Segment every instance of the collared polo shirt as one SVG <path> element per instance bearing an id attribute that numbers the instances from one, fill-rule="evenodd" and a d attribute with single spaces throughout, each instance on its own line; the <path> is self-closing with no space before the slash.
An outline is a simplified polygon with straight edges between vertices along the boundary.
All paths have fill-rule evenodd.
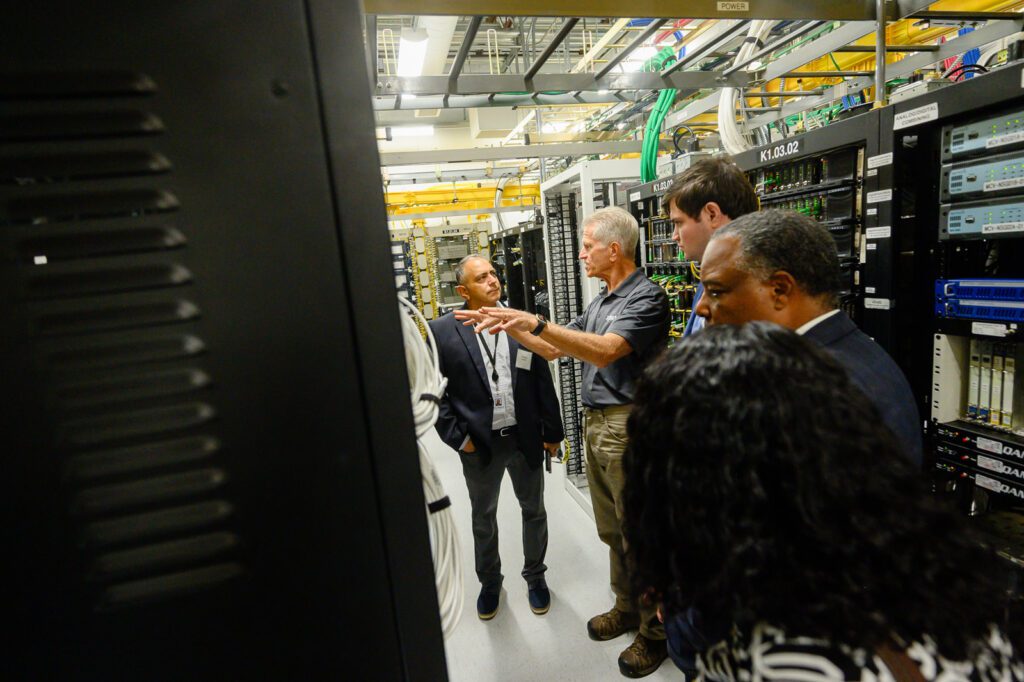
<path id="1" fill-rule="evenodd" d="M 633 403 L 636 382 L 648 362 L 666 348 L 670 324 L 670 307 L 667 295 L 663 289 L 649 280 L 639 267 L 612 292 L 604 291 L 591 302 L 583 314 L 569 324 L 567 328 L 602 335 L 611 332 L 624 338 L 632 348 L 632 352 L 604 368 L 598 368 L 590 363 L 583 362 L 582 404 L 588 408 L 603 408 Z"/>

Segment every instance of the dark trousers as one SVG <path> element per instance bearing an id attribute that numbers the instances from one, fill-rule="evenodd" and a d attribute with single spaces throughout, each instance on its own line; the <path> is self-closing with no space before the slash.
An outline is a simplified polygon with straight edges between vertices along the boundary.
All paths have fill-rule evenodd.
<path id="1" fill-rule="evenodd" d="M 525 457 L 519 452 L 514 434 L 501 437 L 495 432 L 492 442 L 491 460 L 484 466 L 479 454 L 459 452 L 471 502 L 476 574 L 483 588 L 489 591 L 499 591 L 503 580 L 499 553 L 497 511 L 500 488 L 505 471 L 509 473 L 522 513 L 522 536 L 524 556 L 523 577 L 530 586 L 544 583 L 544 573 L 547 567 L 544 563 L 548 540 L 547 524 L 543 498 L 544 482 L 544 467 L 532 469 L 527 465 Z"/>

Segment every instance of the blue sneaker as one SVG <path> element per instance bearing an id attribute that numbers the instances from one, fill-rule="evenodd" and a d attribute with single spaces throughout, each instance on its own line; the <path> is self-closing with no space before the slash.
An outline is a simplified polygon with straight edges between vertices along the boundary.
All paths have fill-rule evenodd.
<path id="1" fill-rule="evenodd" d="M 528 597 L 530 606 L 533 613 L 537 615 L 544 615 L 549 611 L 551 598 L 549 589 L 543 583 L 530 588 L 528 592 Z"/>
<path id="2" fill-rule="evenodd" d="M 489 620 L 495 617 L 499 607 L 500 592 L 491 591 L 485 588 L 480 593 L 477 602 L 477 607 L 478 617 L 482 620 Z"/>

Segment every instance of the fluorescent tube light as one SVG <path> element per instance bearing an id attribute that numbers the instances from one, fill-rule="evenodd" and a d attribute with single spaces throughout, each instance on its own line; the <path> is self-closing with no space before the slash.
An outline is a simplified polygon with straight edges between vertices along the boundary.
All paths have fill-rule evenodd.
<path id="1" fill-rule="evenodd" d="M 392 138 L 411 137 L 428 137 L 434 134 L 434 125 L 415 125 L 411 126 L 391 127 Z"/>
<path id="2" fill-rule="evenodd" d="M 402 29 L 398 55 L 397 76 L 402 77 L 417 77 L 422 75 L 428 43 L 428 35 L 426 30 L 420 29 Z"/>

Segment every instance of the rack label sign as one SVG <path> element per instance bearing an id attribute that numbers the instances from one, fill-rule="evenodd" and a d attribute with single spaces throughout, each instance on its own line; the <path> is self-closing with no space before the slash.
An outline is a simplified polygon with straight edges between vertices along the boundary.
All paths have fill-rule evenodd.
<path id="1" fill-rule="evenodd" d="M 1024 141 L 1024 131 L 1018 131 L 991 138 L 986 141 L 986 149 L 1017 143 Z"/>
<path id="2" fill-rule="evenodd" d="M 977 455 L 977 465 L 981 468 L 1000 473 L 1004 473 L 1004 466 L 1001 461 L 982 455 Z"/>
<path id="3" fill-rule="evenodd" d="M 983 192 L 999 191 L 1024 186 L 1024 177 L 1012 178 L 1001 180 L 985 182 L 983 186 Z"/>
<path id="4" fill-rule="evenodd" d="M 798 139 L 786 143 L 780 144 L 760 150 L 759 155 L 759 162 L 764 163 L 777 160 L 794 155 L 799 154 L 802 148 L 803 139 Z"/>
<path id="5" fill-rule="evenodd" d="M 889 310 L 891 307 L 891 301 L 887 298 L 864 298 L 864 306 L 866 309 L 881 310 Z"/>
<path id="6" fill-rule="evenodd" d="M 870 169 L 875 169 L 893 164 L 893 153 L 887 153 L 869 157 L 867 161 L 867 167 Z"/>
<path id="7" fill-rule="evenodd" d="M 1004 324 L 977 322 L 972 322 L 972 333 L 978 335 L 1001 337 L 1005 337 L 1008 333 L 1008 327 Z"/>
<path id="8" fill-rule="evenodd" d="M 745 1 L 717 1 L 717 11 L 745 12 L 749 11 L 749 2 Z"/>
<path id="9" fill-rule="evenodd" d="M 893 192 L 892 189 L 885 189 L 872 192 L 869 192 L 867 196 L 867 203 L 871 204 L 891 201 Z"/>
<path id="10" fill-rule="evenodd" d="M 891 227 L 889 226 L 869 228 L 866 231 L 866 239 L 876 239 L 889 238 L 891 235 Z"/>
<path id="11" fill-rule="evenodd" d="M 641 196 L 641 194 L 638 190 L 637 192 L 630 193 L 629 197 L 629 201 L 632 202 L 640 200 Z"/>
<path id="12" fill-rule="evenodd" d="M 673 178 L 669 178 L 652 184 L 652 192 L 656 194 L 660 193 L 668 189 L 671 185 L 673 181 Z"/>
<path id="13" fill-rule="evenodd" d="M 1006 222 L 1002 223 L 994 223 L 982 226 L 982 234 L 994 234 L 1024 231 L 1024 222 Z"/>
<path id="14" fill-rule="evenodd" d="M 893 129 L 898 130 L 907 128 L 938 119 L 938 103 L 932 103 L 927 105 L 903 112 L 895 115 L 894 120 Z"/>
<path id="15" fill-rule="evenodd" d="M 1013 496 L 1024 499 L 1024 491 L 980 474 L 975 475 L 975 481 L 978 486 L 995 492 L 1013 495 Z"/>
<path id="16" fill-rule="evenodd" d="M 1002 454 L 1002 445 L 1000 442 L 979 436 L 977 438 L 977 449 L 996 454 Z"/>
<path id="17" fill-rule="evenodd" d="M 999 460 L 982 455 L 978 455 L 977 460 L 978 467 L 1008 476 L 1024 479 L 1024 472 Z"/>

